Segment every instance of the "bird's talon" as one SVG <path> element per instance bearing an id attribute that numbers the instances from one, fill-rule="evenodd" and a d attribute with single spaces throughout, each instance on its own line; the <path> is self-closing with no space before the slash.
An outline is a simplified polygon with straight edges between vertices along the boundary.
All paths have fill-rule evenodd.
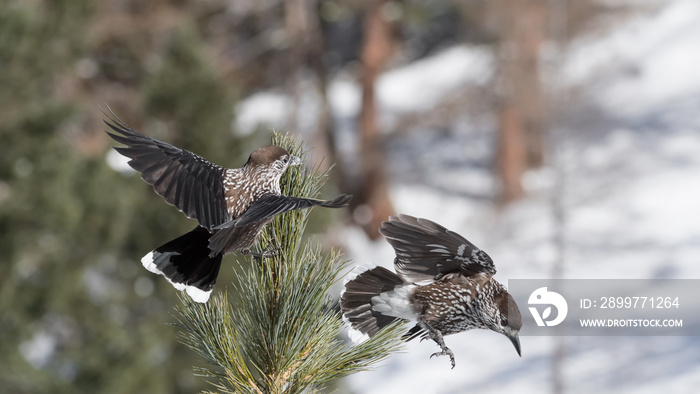
<path id="1" fill-rule="evenodd" d="M 272 247 L 272 243 L 265 248 L 261 254 L 262 259 L 263 258 L 269 258 L 277 256 L 279 251 L 281 248 L 278 246 Z"/>
<path id="2" fill-rule="evenodd" d="M 451 364 L 451 368 L 454 369 L 455 365 L 456 365 L 455 358 L 453 353 L 449 348 L 447 351 L 447 355 L 449 355 Z"/>
<path id="3" fill-rule="evenodd" d="M 244 249 L 240 250 L 241 254 L 245 255 L 249 255 L 256 259 L 261 260 L 265 258 L 271 258 L 277 256 L 278 252 L 281 248 L 278 246 L 273 246 L 270 244 L 261 252 L 253 252 L 249 249 Z"/>
<path id="4" fill-rule="evenodd" d="M 449 348 L 445 349 L 445 350 L 431 354 L 430 358 L 432 358 L 435 356 L 442 356 L 446 355 L 450 357 L 450 360 L 451 364 L 453 370 L 456 364 L 454 354 Z"/>

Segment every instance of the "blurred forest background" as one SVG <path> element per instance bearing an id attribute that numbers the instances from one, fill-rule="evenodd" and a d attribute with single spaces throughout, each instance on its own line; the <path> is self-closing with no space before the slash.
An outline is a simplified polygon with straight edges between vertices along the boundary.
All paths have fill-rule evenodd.
<path id="1" fill-rule="evenodd" d="M 314 230 L 322 233 L 332 223 L 359 227 L 369 240 L 376 238 L 380 222 L 396 212 L 390 190 L 392 182 L 421 183 L 452 196 L 489 202 L 498 212 L 527 195 L 523 177 L 532 169 L 557 166 L 557 143 L 584 121 L 604 130 L 608 118 L 586 101 L 585 83 L 563 85 L 555 71 L 563 64 L 569 44 L 583 37 L 600 36 L 631 16 L 655 12 L 659 3 L 592 0 L 397 1 L 379 0 L 104 0 L 0 0 L 0 386 L 5 393 L 83 392 L 120 393 L 190 393 L 208 388 L 203 380 L 193 376 L 194 353 L 176 343 L 171 314 L 177 300 L 171 285 L 144 270 L 138 261 L 143 254 L 194 225 L 155 195 L 112 151 L 98 106 L 109 105 L 120 118 L 139 131 L 192 151 L 226 167 L 239 167 L 255 147 L 268 143 L 272 127 L 301 134 L 312 149 L 312 165 L 337 163 L 330 174 L 330 187 L 356 195 L 346 218 L 315 216 Z M 440 185 L 429 172 L 447 167 L 418 168 L 414 160 L 430 151 L 429 161 L 474 167 L 492 174 L 495 181 L 470 185 L 468 179 Z M 411 68 L 425 67 L 421 82 L 412 77 L 381 79 L 387 71 Z M 232 269 L 225 267 L 219 280 L 219 291 L 232 279 Z M 448 57 L 440 66 L 424 61 L 437 56 Z M 407 148 L 402 141 L 419 135 L 419 143 Z M 623 65 L 620 76 L 636 72 L 633 66 Z"/>

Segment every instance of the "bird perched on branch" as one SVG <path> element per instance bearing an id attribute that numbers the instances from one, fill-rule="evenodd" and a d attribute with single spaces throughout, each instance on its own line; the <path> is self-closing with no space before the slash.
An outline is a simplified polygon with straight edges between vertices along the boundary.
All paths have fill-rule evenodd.
<path id="1" fill-rule="evenodd" d="M 333 208 L 346 207 L 352 196 L 342 194 L 332 200 L 326 201 L 281 195 L 280 178 L 289 166 L 301 165 L 302 161 L 279 146 L 266 146 L 253 151 L 243 168 L 229 169 L 218 166 L 195 154 L 142 134 L 132 129 L 112 113 L 105 122 L 115 133 L 107 132 L 114 140 L 126 146 L 114 148 L 121 154 L 131 159 L 127 164 L 141 173 L 141 178 L 153 187 L 155 192 L 187 216 L 198 221 L 198 226 L 189 232 L 155 249 L 142 258 L 141 262 L 149 271 L 162 275 L 178 290 L 185 290 L 195 302 L 207 302 L 217 278 L 223 255 L 239 251 L 247 255 L 262 229 L 274 216 L 288 211 L 319 206 Z M 274 254 L 268 246 L 259 258 Z"/>
<path id="2" fill-rule="evenodd" d="M 521 352 L 518 334 L 522 324 L 519 310 L 513 298 L 502 285 L 492 278 L 496 271 L 492 258 L 461 236 L 430 220 L 403 215 L 384 221 L 379 231 L 395 249 L 396 257 L 394 261 L 395 273 L 382 267 L 378 267 L 365 271 L 346 283 L 341 298 L 341 310 L 353 329 L 365 336 L 371 337 L 383 327 L 398 319 L 418 322 L 403 338 L 409 341 L 419 336 L 423 339 L 430 338 L 440 346 L 441 351 L 430 356 L 449 355 L 453 369 L 455 364 L 454 354 L 445 344 L 442 336 L 474 329 L 488 329 L 509 337 L 519 356 Z"/>

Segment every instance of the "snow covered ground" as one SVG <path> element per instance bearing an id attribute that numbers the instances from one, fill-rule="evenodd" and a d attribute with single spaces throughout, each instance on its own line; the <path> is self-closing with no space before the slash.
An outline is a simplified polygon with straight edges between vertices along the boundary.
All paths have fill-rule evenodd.
<path id="1" fill-rule="evenodd" d="M 562 233 L 565 241 L 563 278 L 700 278 L 700 51 L 700 1 L 678 0 L 667 3 L 660 12 L 629 21 L 604 37 L 577 43 L 565 62 L 563 81 L 573 84 L 589 84 L 588 98 L 600 105 L 592 116 L 602 115 L 607 119 L 603 127 L 592 118 L 591 125 L 579 122 L 557 139 L 556 160 L 560 168 L 549 167 L 527 174 L 525 184 L 530 194 L 524 200 L 501 211 L 486 198 L 493 192 L 494 182 L 487 162 L 488 138 L 478 130 L 464 130 L 442 139 L 421 132 L 409 133 L 391 145 L 392 197 L 398 212 L 430 218 L 467 237 L 490 254 L 499 268 L 496 278 L 504 283 L 513 278 L 549 278 L 558 255 L 556 237 Z M 375 371 L 356 374 L 346 380 L 347 390 L 358 393 L 435 393 L 546 392 L 552 389 L 553 357 L 556 347 L 563 344 L 564 358 L 560 366 L 564 392 L 691 393 L 700 388 L 700 337 L 522 337 L 523 358 L 518 358 L 508 339 L 495 333 L 474 331 L 446 337 L 446 342 L 455 352 L 457 367 L 451 371 L 448 358 L 427 358 L 438 348 L 431 341 L 409 343 L 404 353 L 394 355 Z M 385 241 L 369 242 L 358 229 L 348 229 L 343 232 L 348 256 L 357 263 L 391 266 L 393 251 Z M 415 67 L 388 75 L 378 95 L 385 104 L 392 101 L 389 86 L 411 86 L 410 81 L 423 81 L 430 67 Z M 555 220 L 552 203 L 558 193 L 565 212 L 563 224 Z M 395 110 L 416 107 L 404 101 L 412 93 L 397 89 L 402 99 Z M 412 83 L 418 89 L 428 89 L 429 84 Z M 444 59 L 456 58 L 457 49 Z"/>

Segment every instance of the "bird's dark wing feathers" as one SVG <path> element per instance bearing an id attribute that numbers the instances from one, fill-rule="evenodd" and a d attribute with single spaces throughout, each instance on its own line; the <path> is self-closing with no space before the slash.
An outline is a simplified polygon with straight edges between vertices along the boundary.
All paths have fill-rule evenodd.
<path id="1" fill-rule="evenodd" d="M 127 146 L 114 148 L 121 154 L 131 159 L 128 163 L 132 168 L 141 173 L 141 178 L 153 187 L 154 191 L 185 214 L 189 218 L 196 219 L 200 225 L 210 230 L 215 226 L 230 220 L 230 215 L 226 209 L 223 180 L 225 169 L 209 162 L 198 155 L 142 134 L 132 129 L 113 114 L 105 122 L 115 133 L 107 132 L 116 141 Z"/>
<path id="2" fill-rule="evenodd" d="M 338 208 L 347 206 L 352 197 L 351 195 L 342 194 L 332 200 L 319 200 L 286 196 L 282 195 L 269 194 L 261 197 L 254 201 L 247 210 L 235 219 L 216 227 L 216 229 L 235 227 L 243 227 L 253 223 L 265 220 L 274 216 L 280 214 L 293 210 L 309 208 L 315 206 L 319 206 L 331 208 Z"/>
<path id="3" fill-rule="evenodd" d="M 449 230 L 438 224 L 426 219 L 418 218 L 407 215 L 400 215 L 396 217 L 390 217 L 389 221 L 383 222 L 379 232 L 385 236 L 396 252 L 395 267 L 398 275 L 407 282 L 419 282 L 425 280 L 432 280 L 453 272 L 460 272 L 466 276 L 482 273 L 495 274 L 496 270 L 492 259 L 484 252 L 458 234 Z"/>

